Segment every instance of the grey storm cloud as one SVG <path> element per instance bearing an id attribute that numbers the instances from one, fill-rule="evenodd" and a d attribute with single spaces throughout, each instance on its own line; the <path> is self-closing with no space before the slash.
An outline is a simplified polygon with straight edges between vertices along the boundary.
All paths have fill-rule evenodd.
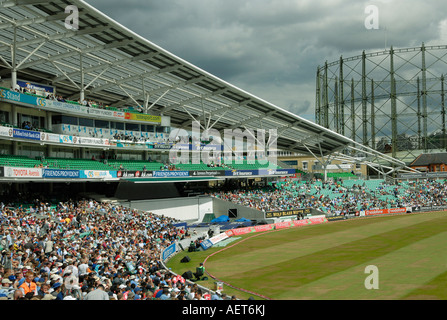
<path id="1" fill-rule="evenodd" d="M 245 0 L 214 0 L 129 0 L 125 1 L 111 0 L 87 0 L 87 2 L 123 25 L 161 47 L 236 86 L 274 104 L 311 120 L 314 118 L 315 95 L 315 78 L 317 67 L 337 59 L 361 54 L 362 50 L 371 51 L 384 50 L 385 46 L 404 47 L 418 46 L 422 44 L 444 44 L 447 40 L 447 14 L 442 0 L 417 1 L 413 0 L 372 0 L 368 1 L 350 0 Z M 368 15 L 364 9 L 369 5 L 375 5 L 378 9 L 379 30 L 367 30 L 364 23 Z"/>

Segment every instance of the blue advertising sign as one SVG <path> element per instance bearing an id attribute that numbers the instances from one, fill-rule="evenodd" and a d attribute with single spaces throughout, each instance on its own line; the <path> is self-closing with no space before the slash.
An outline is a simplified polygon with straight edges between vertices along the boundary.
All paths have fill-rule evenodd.
<path id="1" fill-rule="evenodd" d="M 0 98 L 14 101 L 18 102 L 22 102 L 22 94 L 20 94 L 20 93 L 8 90 L 0 89 Z M 28 103 L 32 103 L 33 105 L 33 102 L 30 102 L 35 100 L 36 99 L 28 96 L 25 96 L 30 98 Z"/>
<path id="2" fill-rule="evenodd" d="M 172 227 L 180 228 L 184 227 L 185 228 L 187 227 L 187 223 L 185 222 L 181 222 L 172 224 L 174 226 Z M 1 175 L 1 171 L 0 172 L 0 177 Z M 1 166 L 0 169 L 1 170 Z"/>
<path id="3" fill-rule="evenodd" d="M 272 175 L 279 176 L 295 174 L 297 170 L 293 169 L 259 169 L 258 172 L 259 175 Z"/>
<path id="4" fill-rule="evenodd" d="M 0 89 L 0 99 L 5 99 L 17 102 L 29 104 L 36 105 L 36 97 L 34 96 L 19 93 L 19 92 L 12 91 L 10 90 Z"/>
<path id="5" fill-rule="evenodd" d="M 175 149 L 179 150 L 183 150 L 202 151 L 222 151 L 223 149 L 223 145 L 202 144 L 185 144 L 177 143 L 172 146 L 175 146 Z"/>
<path id="6" fill-rule="evenodd" d="M 153 177 L 188 177 L 189 175 L 189 171 L 154 171 L 153 173 Z"/>
<path id="7" fill-rule="evenodd" d="M 31 82 L 21 81 L 22 80 L 17 80 L 17 84 L 21 87 L 25 87 L 31 89 L 31 90 L 46 91 L 53 93 L 54 92 L 54 88 L 53 87 L 35 83 Z"/>
<path id="8" fill-rule="evenodd" d="M 173 243 L 162 252 L 162 260 L 165 261 L 176 252 L 177 249 L 176 244 L 177 243 Z"/>
<path id="9" fill-rule="evenodd" d="M 200 243 L 200 244 L 204 251 L 205 250 L 206 250 L 213 246 L 213 243 L 208 239 L 205 240 Z"/>
<path id="10" fill-rule="evenodd" d="M 168 150 L 172 148 L 172 146 L 168 144 L 156 144 L 152 145 L 148 145 L 149 149 L 159 149 Z"/>
<path id="11" fill-rule="evenodd" d="M 80 171 L 78 170 L 73 170 L 53 169 L 43 169 L 43 172 L 42 177 L 45 178 L 79 178 L 80 176 Z"/>
<path id="12" fill-rule="evenodd" d="M 18 138 L 34 140 L 41 140 L 41 133 L 39 132 L 25 130 L 17 129 L 13 129 L 13 136 L 14 138 Z"/>
<path id="13" fill-rule="evenodd" d="M 241 177 L 248 176 L 254 176 L 258 175 L 258 170 L 227 170 L 226 172 L 225 170 L 225 175 L 228 176 L 243 176 Z"/>

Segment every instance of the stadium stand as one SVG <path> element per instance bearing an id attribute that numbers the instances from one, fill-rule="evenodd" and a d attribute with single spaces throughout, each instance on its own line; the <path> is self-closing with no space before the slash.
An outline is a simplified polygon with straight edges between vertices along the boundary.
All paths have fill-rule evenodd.
<path id="1" fill-rule="evenodd" d="M 2 239 L 0 243 L 2 255 L 0 275 L 2 282 L 0 289 L 0 299 L 5 300 L 86 300 L 97 299 L 98 290 L 102 291 L 101 300 L 163 300 L 168 299 L 191 300 L 203 294 L 196 286 L 186 283 L 184 279 L 166 272 L 158 259 L 162 250 L 167 247 L 175 240 L 194 239 L 187 229 L 175 227 L 177 220 L 105 203 L 99 203 L 93 200 L 70 201 L 53 205 L 42 203 L 37 200 L 32 203 L 11 207 L 2 203 L 0 214 Z M 166 284 L 173 291 L 164 296 L 159 292 Z M 91 246 L 94 240 L 102 243 L 102 247 Z M 103 289 L 96 289 L 101 284 Z"/>
<path id="2" fill-rule="evenodd" d="M 49 163 L 52 167 L 56 168 L 65 169 L 90 170 L 113 170 L 113 168 L 109 165 L 99 161 L 83 159 L 76 159 L 54 158 L 46 158 L 47 163 Z"/>
<path id="3" fill-rule="evenodd" d="M 249 163 L 251 162 L 245 160 L 243 163 L 239 163 L 235 162 L 229 163 L 228 166 L 234 169 L 239 170 L 246 170 L 267 169 L 280 169 L 281 167 L 273 163 L 267 162 L 269 163 L 261 163 L 257 161 L 253 162 L 255 163 Z"/>
<path id="4" fill-rule="evenodd" d="M 117 189 L 129 187 L 121 193 L 128 196 L 134 189 L 149 194 L 145 187 L 115 177 L 97 183 L 84 174 L 81 183 L 61 176 L 56 179 L 42 175 L 43 183 L 25 183 L 29 177 L 25 176 L 19 181 L 10 173 L 26 171 L 7 167 L 116 171 L 173 170 L 190 171 L 279 169 L 284 168 L 274 163 L 247 162 L 218 165 L 196 164 L 172 164 L 168 158 L 168 136 L 173 128 L 186 128 L 196 118 L 208 118 L 208 125 L 219 131 L 229 128 L 275 129 L 282 134 L 276 138 L 275 150 L 326 155 L 353 146 L 356 151 L 364 149 L 382 160 L 379 153 L 232 86 L 139 37 L 82 1 L 74 0 L 84 14 L 80 15 L 81 31 L 69 31 L 55 17 L 60 17 L 59 4 L 30 1 L 8 2 L 1 17 L 14 22 L 4 24 L 2 31 L 3 42 L 2 61 L 0 96 L 1 152 L 0 160 L 3 201 L 0 205 L 1 288 L 0 299 L 85 300 L 95 299 L 116 300 L 200 300 L 204 292 L 163 268 L 160 256 L 164 249 L 179 241 L 190 240 L 195 248 L 200 248 L 201 235 L 194 237 L 187 228 L 176 226 L 187 222 L 124 207 L 111 201 Z M 348 173 L 329 174 L 329 181 L 314 180 L 302 181 L 291 180 L 271 182 L 279 177 L 234 176 L 207 184 L 217 187 L 207 195 L 259 210 L 263 219 L 262 212 L 306 208 L 313 208 L 329 215 L 341 215 L 359 210 L 407 205 L 445 205 L 446 182 L 419 182 L 390 185 L 384 180 L 365 180 Z M 104 202 L 80 198 L 80 194 L 93 193 L 114 183 L 112 195 Z M 165 190 L 156 184 L 151 186 L 160 193 L 180 195 L 180 183 L 168 181 Z M 219 222 L 221 231 L 252 225 L 255 221 L 238 221 Z M 214 213 L 205 215 L 200 223 L 188 226 L 209 227 L 216 217 Z M 28 84 L 46 86 L 51 82 L 54 92 L 32 89 Z M 45 194 L 46 200 L 28 192 L 32 188 Z M 81 143 L 79 137 L 90 138 L 90 143 Z M 22 69 L 15 65 L 17 53 Z M 6 78 L 8 66 L 11 66 L 10 79 Z M 104 157 L 94 161 L 94 156 L 103 153 Z M 263 184 L 257 186 L 254 180 L 262 180 Z M 40 42 L 35 48 L 28 45 Z M 126 106 L 135 101 L 135 107 Z"/>
<path id="5" fill-rule="evenodd" d="M 39 167 L 58 168 L 49 163 L 50 162 L 34 159 L 32 159 L 26 156 L 22 156 L 16 155 L 17 156 L 7 155 L 0 155 L 0 166 L 22 167 L 32 168 Z"/>
<path id="6" fill-rule="evenodd" d="M 382 180 L 333 180 L 325 182 L 320 180 L 308 181 L 295 181 L 279 182 L 268 188 L 252 188 L 208 193 L 212 196 L 224 200 L 229 201 L 265 212 L 287 210 L 295 208 L 314 208 L 326 214 L 337 215 L 342 215 L 361 210 L 365 210 L 413 206 L 430 206 L 434 204 L 441 207 L 447 203 L 443 197 L 447 192 L 447 180 L 401 182 L 397 185 L 391 185 Z"/>
<path id="7" fill-rule="evenodd" d="M 163 170 L 164 166 L 164 164 L 159 162 L 147 161 L 139 160 L 141 161 L 135 160 L 107 160 L 108 164 L 112 167 L 117 170 L 144 170 L 146 167 L 146 170 Z"/>

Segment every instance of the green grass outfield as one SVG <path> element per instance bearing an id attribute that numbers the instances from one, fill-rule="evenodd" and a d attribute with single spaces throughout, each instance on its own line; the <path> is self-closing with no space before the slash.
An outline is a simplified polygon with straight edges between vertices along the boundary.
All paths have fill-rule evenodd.
<path id="1" fill-rule="evenodd" d="M 364 300 L 447 299 L 447 212 L 426 213 L 363 218 L 285 229 L 269 232 L 244 235 L 239 241 L 230 244 L 224 248 L 211 248 L 206 251 L 191 253 L 181 252 L 167 263 L 174 272 L 181 274 L 189 269 L 194 272 L 197 265 L 208 257 L 205 265 L 208 272 L 225 283 L 276 300 L 316 299 L 321 300 Z M 378 289 L 369 290 L 365 288 L 365 279 L 370 275 L 365 272 L 365 268 L 371 265 L 378 267 Z M 244 299 L 254 295 L 246 292 L 238 291 L 224 284 L 224 291 L 228 294 Z M 207 281 L 200 281 L 199 284 L 212 288 L 216 280 L 211 278 Z M 188 263 L 179 263 L 180 259 L 187 254 L 192 260 Z"/>

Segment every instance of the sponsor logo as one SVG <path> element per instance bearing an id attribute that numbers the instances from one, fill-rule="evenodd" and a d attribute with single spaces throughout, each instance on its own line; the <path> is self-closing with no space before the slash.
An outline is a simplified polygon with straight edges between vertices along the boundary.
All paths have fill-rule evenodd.
<path id="1" fill-rule="evenodd" d="M 198 176 L 196 177 L 205 176 L 220 176 L 225 175 L 225 171 L 223 170 L 211 170 L 209 171 L 191 171 L 190 174 L 192 176 Z"/>
<path id="2" fill-rule="evenodd" d="M 6 177 L 25 178 L 40 177 L 42 176 L 41 169 L 20 168 L 12 167 L 6 167 L 5 169 L 5 173 L 4 173 Z"/>
<path id="3" fill-rule="evenodd" d="M 44 169 L 43 173 L 43 177 L 46 178 L 79 178 L 80 175 L 79 170 L 67 170 L 49 169 Z"/>
<path id="4" fill-rule="evenodd" d="M 165 261 L 166 260 L 176 252 L 176 244 L 174 243 L 168 247 L 163 251 L 162 256 L 163 261 Z"/>
<path id="5" fill-rule="evenodd" d="M 18 138 L 28 139 L 35 140 L 41 140 L 41 136 L 40 132 L 29 131 L 17 129 L 13 129 L 13 137 Z"/>
<path id="6" fill-rule="evenodd" d="M 42 107 L 46 107 L 46 99 L 40 98 L 38 98 L 37 101 L 37 105 Z"/>
<path id="7" fill-rule="evenodd" d="M 152 173 L 154 177 L 188 177 L 189 175 L 189 171 L 156 171 Z"/>
<path id="8" fill-rule="evenodd" d="M 294 216 L 299 215 L 310 214 L 311 212 L 312 211 L 308 208 L 304 208 L 302 209 L 297 209 L 281 211 L 270 212 L 266 212 L 266 218 L 283 217 Z"/>
<path id="9" fill-rule="evenodd" d="M 153 172 L 151 171 L 117 171 L 117 177 L 120 178 L 142 178 L 153 177 Z"/>

